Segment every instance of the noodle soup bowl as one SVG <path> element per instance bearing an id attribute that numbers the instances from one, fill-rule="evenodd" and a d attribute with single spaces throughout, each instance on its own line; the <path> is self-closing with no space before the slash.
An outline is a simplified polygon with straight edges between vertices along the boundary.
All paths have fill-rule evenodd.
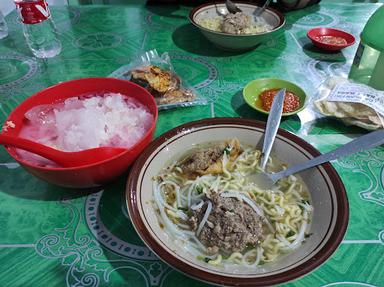
<path id="1" fill-rule="evenodd" d="M 202 34 L 212 43 L 219 48 L 230 51 L 244 51 L 252 49 L 274 37 L 281 29 L 285 23 L 285 19 L 282 13 L 271 8 L 266 8 L 261 16 L 265 21 L 268 24 L 273 28 L 269 31 L 260 33 L 246 34 L 233 34 L 221 32 L 206 28 L 200 24 L 202 20 L 210 19 L 228 14 L 227 10 L 225 7 L 225 3 L 221 3 L 211 4 L 207 3 L 193 9 L 189 15 L 190 22 L 199 29 Z M 251 3 L 236 3 L 236 4 L 244 13 L 253 16 L 254 11 L 261 8 L 256 5 Z"/>
<path id="2" fill-rule="evenodd" d="M 337 173 L 330 163 L 299 173 L 309 191 L 313 212 L 309 231 L 311 235 L 297 248 L 281 256 L 275 261 L 256 266 L 237 264 L 223 264 L 215 265 L 209 264 L 199 258 L 189 244 L 179 238 L 159 220 L 160 213 L 155 203 L 159 198 L 154 196 L 153 190 L 155 186 L 153 179 L 162 169 L 181 157 L 189 150 L 198 145 L 227 140 L 229 138 L 237 138 L 242 144 L 253 146 L 262 139 L 265 129 L 265 123 L 251 120 L 232 118 L 218 118 L 197 121 L 180 126 L 165 133 L 149 145 L 135 163 L 129 176 L 126 191 L 126 198 L 129 214 L 136 230 L 146 245 L 164 261 L 185 274 L 206 282 L 220 285 L 243 286 L 265 286 L 283 283 L 307 274 L 326 261 L 338 247 L 342 240 L 348 224 L 349 213 L 348 202 L 344 186 Z M 321 153 L 308 143 L 292 134 L 280 129 L 277 135 L 272 152 L 273 156 L 283 163 L 294 165 L 317 156 Z"/>

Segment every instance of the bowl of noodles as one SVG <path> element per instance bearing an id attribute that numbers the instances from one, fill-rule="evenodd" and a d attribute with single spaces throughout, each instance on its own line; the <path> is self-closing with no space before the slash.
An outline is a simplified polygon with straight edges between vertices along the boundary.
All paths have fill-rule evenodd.
<path id="1" fill-rule="evenodd" d="M 335 169 L 329 163 L 280 180 L 271 190 L 264 190 L 255 183 L 249 182 L 247 176 L 261 171 L 259 167 L 261 152 L 259 148 L 265 129 L 265 124 L 257 121 L 232 118 L 217 118 L 192 122 L 172 129 L 155 140 L 141 155 L 133 166 L 126 188 L 126 197 L 129 214 L 136 231 L 149 248 L 163 260 L 180 271 L 200 280 L 215 284 L 237 286 L 262 286 L 278 284 L 289 281 L 306 274 L 326 261 L 341 243 L 348 224 L 349 210 L 345 188 Z M 292 134 L 279 129 L 266 169 L 269 172 L 275 172 L 319 155 L 318 151 L 308 143 Z"/>
<path id="2" fill-rule="evenodd" d="M 216 46 L 225 50 L 235 51 L 250 50 L 276 36 L 285 23 L 285 19 L 282 13 L 271 8 L 266 8 L 260 16 L 256 16 L 255 13 L 260 7 L 251 3 L 235 3 L 243 11 L 235 14 L 230 14 L 223 3 L 219 3 L 211 4 L 207 3 L 195 8 L 190 12 L 189 17 L 191 23 L 198 28 L 205 37 Z"/>

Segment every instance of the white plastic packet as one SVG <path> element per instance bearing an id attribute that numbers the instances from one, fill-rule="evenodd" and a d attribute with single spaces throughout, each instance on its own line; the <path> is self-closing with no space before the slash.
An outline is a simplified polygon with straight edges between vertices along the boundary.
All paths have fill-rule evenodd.
<path id="1" fill-rule="evenodd" d="M 325 80 L 319 88 L 320 98 L 314 102 L 315 107 L 325 116 L 332 116 L 341 119 L 346 125 L 355 125 L 369 130 L 373 130 L 383 128 L 384 124 L 384 92 L 376 90 L 366 85 L 354 82 L 350 80 L 340 77 L 332 77 Z"/>
<path id="2" fill-rule="evenodd" d="M 196 105 L 203 105 L 208 103 L 207 99 L 203 97 L 188 85 L 180 76 L 175 73 L 168 53 L 164 53 L 160 56 L 156 50 L 150 50 L 141 55 L 134 61 L 127 65 L 121 67 L 108 76 L 132 81 L 147 89 L 154 97 L 160 110 L 170 109 L 180 107 L 184 107 Z"/>

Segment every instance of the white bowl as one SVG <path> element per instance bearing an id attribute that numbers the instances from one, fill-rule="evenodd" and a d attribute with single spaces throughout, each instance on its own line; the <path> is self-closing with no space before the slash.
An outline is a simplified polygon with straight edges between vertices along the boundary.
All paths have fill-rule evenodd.
<path id="1" fill-rule="evenodd" d="M 238 35 L 214 31 L 206 28 L 198 24 L 200 20 L 219 16 L 228 13 L 224 3 L 219 3 L 215 4 L 204 4 L 195 8 L 190 12 L 189 17 L 191 23 L 197 27 L 206 38 L 218 47 L 227 50 L 237 51 L 253 49 L 260 44 L 269 40 L 282 28 L 285 23 L 285 19 L 282 13 L 271 8 L 266 9 L 261 16 L 264 18 L 267 23 L 273 27 L 273 30 L 267 32 L 255 34 L 242 34 Z M 245 14 L 252 15 L 256 9 L 261 8 L 253 4 L 235 3 Z"/>
<path id="2" fill-rule="evenodd" d="M 300 173 L 309 190 L 311 198 L 311 203 L 314 209 L 310 232 L 313 233 L 299 248 L 282 257 L 275 262 L 252 268 L 234 265 L 230 268 L 210 265 L 198 259 L 183 247 L 175 243 L 175 239 L 160 226 L 153 203 L 152 180 L 160 171 L 169 160 L 182 155 L 194 146 L 200 144 L 215 141 L 221 141 L 235 137 L 245 144 L 254 145 L 262 139 L 266 124 L 256 121 L 233 118 L 217 118 L 203 120 L 186 124 L 169 131 L 155 140 L 142 154 L 132 168 L 128 181 L 126 193 L 126 198 L 130 217 L 137 232 L 150 249 L 163 260 L 182 272 L 204 281 L 222 285 L 251 286 L 264 286 L 286 282 L 308 273 L 321 264 L 334 252 L 343 239 L 348 223 L 349 213 L 348 202 L 344 186 L 337 173 L 330 163 L 327 163 Z M 279 130 L 277 135 L 272 154 L 289 165 L 294 165 L 321 154 L 308 143 L 294 135 L 283 130 Z"/>

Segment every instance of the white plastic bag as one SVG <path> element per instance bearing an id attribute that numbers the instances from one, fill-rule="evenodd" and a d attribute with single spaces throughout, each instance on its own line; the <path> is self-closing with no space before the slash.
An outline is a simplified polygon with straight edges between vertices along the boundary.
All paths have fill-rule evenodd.
<path id="1" fill-rule="evenodd" d="M 376 90 L 363 84 L 353 82 L 347 79 L 340 77 L 332 77 L 325 80 L 321 86 L 319 87 L 320 99 L 314 102 L 315 107 L 325 116 L 332 116 L 341 119 L 346 125 L 355 125 L 369 130 L 373 130 L 383 128 L 384 124 L 384 92 Z"/>

